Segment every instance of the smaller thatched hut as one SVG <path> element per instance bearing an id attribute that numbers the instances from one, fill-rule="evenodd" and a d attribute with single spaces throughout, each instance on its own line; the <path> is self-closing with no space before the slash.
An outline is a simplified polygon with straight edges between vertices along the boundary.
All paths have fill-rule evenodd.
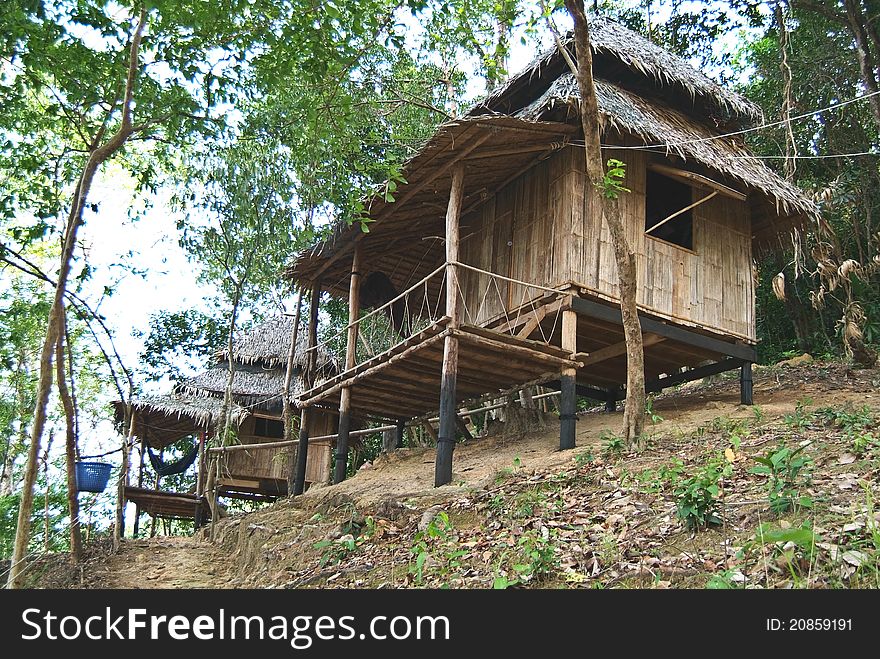
<path id="1" fill-rule="evenodd" d="M 143 511 L 157 517 L 200 519 L 208 510 L 204 497 L 208 488 L 208 454 L 214 455 L 218 469 L 212 487 L 214 496 L 266 501 L 287 494 L 292 452 L 289 444 L 283 444 L 282 400 L 292 326 L 292 318 L 278 316 L 236 336 L 233 346 L 232 420 L 241 446 L 254 445 L 254 450 L 232 447 L 219 453 L 210 447 L 210 438 L 223 417 L 223 401 L 229 375 L 228 351 L 217 352 L 215 365 L 203 372 L 181 381 L 169 395 L 137 397 L 131 401 L 132 422 L 128 431 L 141 442 L 141 459 L 136 486 L 126 487 L 126 499 L 136 504 L 139 513 Z M 330 474 L 331 446 L 330 438 L 337 430 L 336 414 L 311 414 L 307 421 L 310 436 L 316 438 L 308 447 L 305 483 L 328 482 Z M 160 492 L 164 448 L 190 437 L 196 454 L 187 453 L 182 460 L 196 461 L 197 481 L 194 493 Z M 298 340 L 290 391 L 293 399 L 306 388 L 304 374 L 308 364 L 305 340 Z M 335 374 L 335 362 L 324 352 L 316 351 L 316 382 Z M 155 471 L 159 464 L 152 490 L 144 487 L 145 456 L 149 456 Z M 126 416 L 125 403 L 116 401 L 116 419 L 121 423 Z"/>

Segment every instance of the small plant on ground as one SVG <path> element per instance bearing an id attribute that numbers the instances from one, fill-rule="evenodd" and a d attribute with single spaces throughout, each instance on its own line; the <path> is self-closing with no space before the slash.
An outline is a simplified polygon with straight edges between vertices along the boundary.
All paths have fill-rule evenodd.
<path id="1" fill-rule="evenodd" d="M 344 560 L 348 555 L 355 551 L 358 545 L 357 541 L 352 534 L 347 534 L 337 539 L 331 540 L 324 540 L 317 542 L 312 546 L 316 549 L 323 551 L 319 562 L 321 568 L 338 564 Z"/>
<path id="2" fill-rule="evenodd" d="M 626 448 L 626 444 L 624 438 L 609 430 L 605 430 L 599 435 L 602 442 L 602 455 L 607 458 L 616 458 L 621 456 Z"/>
<path id="3" fill-rule="evenodd" d="M 821 408 L 815 411 L 815 416 L 823 421 L 827 425 L 836 427 L 848 433 L 864 431 L 873 428 L 877 426 L 877 422 L 871 409 L 867 406 L 857 409 L 853 409 L 849 405 L 842 409 L 836 409 L 829 407 Z"/>
<path id="4" fill-rule="evenodd" d="M 793 450 L 783 445 L 769 451 L 763 456 L 754 458 L 759 464 L 751 469 L 750 473 L 768 476 L 768 495 L 771 511 L 776 514 L 793 511 L 799 508 L 811 508 L 813 503 L 810 497 L 800 495 L 800 489 L 806 485 L 809 479 L 809 468 L 812 462 L 811 458 L 804 453 L 808 443 Z"/>
<path id="5" fill-rule="evenodd" d="M 431 568 L 441 580 L 441 587 L 448 587 L 450 579 L 461 566 L 461 559 L 468 551 L 455 548 L 457 544 L 453 535 L 454 527 L 446 512 L 440 511 L 431 521 L 424 530 L 417 533 L 410 549 L 410 553 L 414 560 L 410 565 L 409 572 L 417 585 L 423 585 L 428 565 L 428 558 L 432 559 Z"/>
<path id="6" fill-rule="evenodd" d="M 523 582 L 539 580 L 553 573 L 558 568 L 558 563 L 549 531 L 545 529 L 543 533 L 535 529 L 530 529 L 521 536 L 518 542 L 521 562 L 514 565 L 514 569 L 519 576 L 519 580 Z"/>
<path id="7" fill-rule="evenodd" d="M 675 495 L 677 514 L 688 529 L 695 530 L 722 523 L 720 512 L 720 499 L 721 481 L 732 473 L 732 466 L 724 456 L 715 456 L 690 476 L 679 481 L 675 488 Z"/>
<path id="8" fill-rule="evenodd" d="M 655 424 L 663 421 L 664 417 L 659 414 L 654 408 L 654 396 L 649 396 L 646 400 L 646 416 L 652 424 Z"/>
<path id="9" fill-rule="evenodd" d="M 753 416 L 754 423 L 759 425 L 764 421 L 766 416 L 764 410 L 760 407 L 754 404 L 751 408 Z"/>
<path id="10" fill-rule="evenodd" d="M 796 404 L 796 408 L 794 413 L 784 415 L 784 423 L 792 430 L 802 430 L 808 428 L 814 420 L 814 415 L 807 411 L 807 407 L 812 405 L 812 399 L 808 398 L 802 398 Z"/>
<path id="11" fill-rule="evenodd" d="M 880 439 L 871 432 L 851 433 L 851 447 L 854 454 L 860 457 L 873 452 L 880 448 Z"/>
<path id="12" fill-rule="evenodd" d="M 783 575 L 791 580 L 791 584 L 796 587 L 803 586 L 803 576 L 810 574 L 813 570 L 817 555 L 816 546 L 819 538 L 813 531 L 809 522 L 805 522 L 801 527 L 776 528 L 769 524 L 762 524 L 758 527 L 754 541 L 746 544 L 742 551 L 748 552 L 756 549 L 760 551 L 768 574 L 772 571 Z"/>
<path id="13" fill-rule="evenodd" d="M 595 456 L 593 455 L 592 448 L 587 450 L 579 453 L 574 457 L 575 465 L 579 468 L 589 466 L 595 461 Z"/>

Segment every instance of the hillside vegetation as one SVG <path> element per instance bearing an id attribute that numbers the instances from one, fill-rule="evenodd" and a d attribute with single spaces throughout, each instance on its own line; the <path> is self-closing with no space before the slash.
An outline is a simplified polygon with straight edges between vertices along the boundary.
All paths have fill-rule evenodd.
<path id="1" fill-rule="evenodd" d="M 437 489 L 429 487 L 433 454 L 430 449 L 406 449 L 381 459 L 341 485 L 314 489 L 299 499 L 282 501 L 255 513 L 225 519 L 196 537 L 127 541 L 117 555 L 94 547 L 81 573 L 65 572 L 57 559 L 34 570 L 41 585 L 111 587 L 321 587 L 325 588 L 494 587 L 804 588 L 880 586 L 880 480 L 880 371 L 851 369 L 839 363 L 765 367 L 756 373 L 755 406 L 738 406 L 738 383 L 732 379 L 683 387 L 654 401 L 652 430 L 643 447 L 629 452 L 612 432 L 620 417 L 591 410 L 581 416 L 577 449 L 559 453 L 557 426 L 518 438 L 482 438 L 456 447 L 456 484 Z"/>

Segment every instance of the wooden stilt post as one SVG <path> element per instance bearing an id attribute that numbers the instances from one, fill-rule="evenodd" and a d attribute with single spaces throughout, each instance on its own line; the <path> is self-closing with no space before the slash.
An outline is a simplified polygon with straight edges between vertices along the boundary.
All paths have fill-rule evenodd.
<path id="1" fill-rule="evenodd" d="M 321 289 L 320 282 L 315 282 L 311 294 L 309 320 L 308 349 L 308 358 L 306 370 L 304 374 L 304 386 L 307 390 L 314 384 L 317 367 L 317 324 Z M 301 495 L 305 489 L 305 479 L 308 454 L 308 408 L 304 408 L 301 413 L 299 442 L 297 450 L 297 464 L 293 492 L 294 496 Z"/>
<path id="2" fill-rule="evenodd" d="M 206 436 L 206 431 L 202 430 L 199 434 L 197 461 L 196 459 L 197 469 L 196 493 L 200 498 L 203 494 L 205 479 L 205 474 Z M 195 508 L 194 529 L 200 528 L 202 520 L 202 505 L 200 499 Z"/>
<path id="3" fill-rule="evenodd" d="M 577 401 L 576 392 L 576 368 L 565 368 L 561 374 L 560 417 L 560 450 L 575 448 L 576 426 L 577 417 L 576 412 Z M 577 342 L 576 338 L 577 324 L 577 313 L 572 310 L 564 310 L 562 317 L 562 348 L 573 353 L 577 352 Z"/>
<path id="4" fill-rule="evenodd" d="M 445 336 L 443 363 L 441 377 L 439 427 L 435 463 L 435 487 L 447 484 L 452 481 L 452 458 L 455 440 L 457 412 L 456 407 L 456 384 L 458 360 L 458 340 L 453 334 Z M 464 176 L 464 165 L 460 161 L 452 169 L 452 180 L 446 218 L 446 314 L 449 318 L 448 327 L 455 329 L 458 324 L 458 274 L 456 265 L 459 253 L 459 223 L 462 199 Z"/>
<path id="5" fill-rule="evenodd" d="M 301 413 L 299 437 L 299 442 L 297 452 L 297 457 L 296 472 L 293 487 L 293 495 L 296 496 L 303 494 L 305 487 L 305 476 L 306 472 L 309 436 L 308 431 L 308 408 L 304 408 Z"/>
<path id="6" fill-rule="evenodd" d="M 146 450 L 145 445 L 145 440 L 141 439 L 139 450 L 140 457 L 139 460 L 139 467 L 137 483 L 138 488 L 142 488 L 143 484 L 143 478 L 145 459 L 145 454 Z M 140 505 L 136 504 L 135 518 L 132 537 L 137 538 L 139 531 L 141 512 Z"/>
<path id="7" fill-rule="evenodd" d="M 752 362 L 743 362 L 740 369 L 740 382 L 741 404 L 746 405 L 753 405 L 753 390 L 752 367 Z"/>
<path id="8" fill-rule="evenodd" d="M 406 419 L 401 418 L 397 420 L 396 429 L 396 442 L 395 446 L 398 450 L 404 447 L 405 420 Z"/>
<path id="9" fill-rule="evenodd" d="M 128 484 L 130 451 L 130 444 L 136 432 L 136 411 L 130 406 L 130 423 L 128 434 L 123 441 L 122 450 L 122 462 L 117 484 L 117 498 L 116 521 L 114 532 L 114 547 L 118 547 L 119 542 L 124 538 L 125 514 L 125 507 L 126 503 L 125 494 L 125 488 Z"/>
<path id="10" fill-rule="evenodd" d="M 356 364 L 356 350 L 358 338 L 358 326 L 356 322 L 359 316 L 359 303 L 361 242 L 354 245 L 350 278 L 349 303 L 349 326 L 347 336 L 345 370 L 353 368 Z M 347 470 L 350 426 L 351 391 L 349 386 L 340 391 L 339 426 L 336 447 L 334 475 L 333 482 L 338 483 L 345 479 Z"/>

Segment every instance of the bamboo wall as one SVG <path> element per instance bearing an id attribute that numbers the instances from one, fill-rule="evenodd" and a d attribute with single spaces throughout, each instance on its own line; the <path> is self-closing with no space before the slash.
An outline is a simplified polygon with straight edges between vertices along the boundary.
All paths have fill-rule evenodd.
<path id="1" fill-rule="evenodd" d="M 282 447 L 277 449 L 262 449 L 251 451 L 237 451 L 227 454 L 226 473 L 233 478 L 286 480 L 288 471 L 287 462 L 290 449 Z M 325 482 L 329 479 L 331 448 L 329 440 L 310 443 L 306 467 L 306 482 Z M 309 434 L 316 437 L 336 433 L 336 417 L 313 410 L 309 416 Z M 265 443 L 272 440 L 254 434 L 255 417 L 247 417 L 239 429 L 239 441 L 243 444 Z"/>
<path id="2" fill-rule="evenodd" d="M 582 152 L 571 146 L 530 170 L 470 216 L 463 218 L 461 260 L 476 267 L 528 282 L 554 287 L 573 282 L 598 297 L 617 300 L 616 264 L 607 227 L 592 221 L 583 204 L 584 184 Z M 632 192 L 622 194 L 619 201 L 629 241 L 637 257 L 638 304 L 653 315 L 744 339 L 755 340 L 754 283 L 752 272 L 750 219 L 747 204 L 721 195 L 693 209 L 693 250 L 687 250 L 644 235 L 646 153 L 631 150 L 605 151 L 602 157 L 619 159 L 627 164 L 625 184 Z M 480 322 L 501 312 L 502 298 L 509 309 L 521 302 L 524 292 L 535 298 L 541 291 L 498 282 L 501 296 L 492 287 L 486 296 L 488 277 L 464 270 L 461 275 L 465 305 Z M 694 191 L 694 201 L 708 194 L 703 188 Z"/>

